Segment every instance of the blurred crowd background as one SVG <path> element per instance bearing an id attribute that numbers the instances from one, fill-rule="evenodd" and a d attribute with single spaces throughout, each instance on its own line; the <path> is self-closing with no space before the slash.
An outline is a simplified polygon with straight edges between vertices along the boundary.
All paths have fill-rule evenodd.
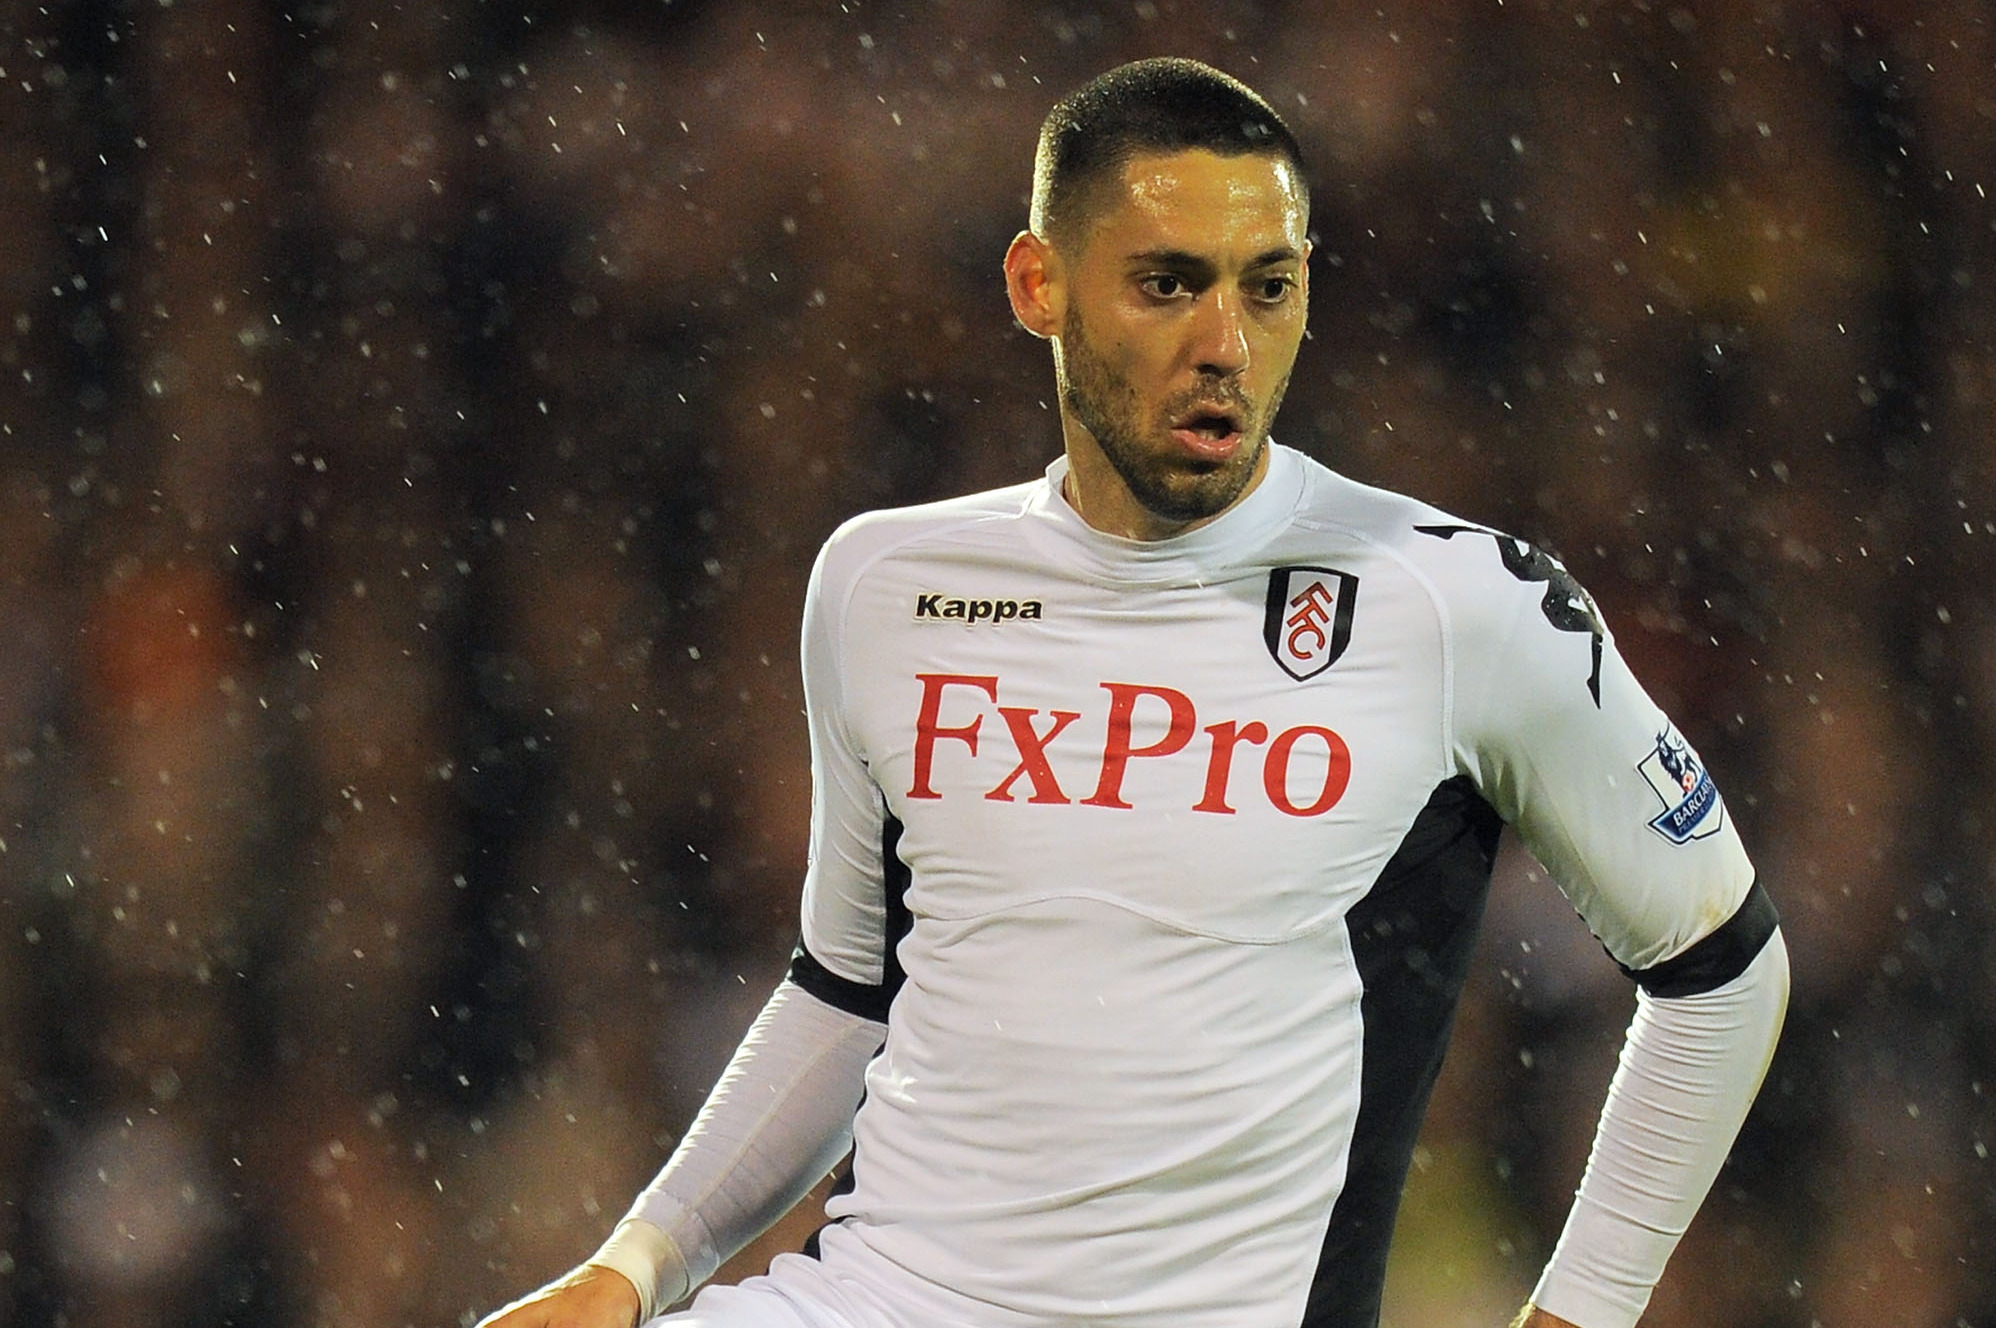
<path id="1" fill-rule="evenodd" d="M 1159 52 L 1203 57 L 1254 84 L 1291 120 L 1314 160 L 1313 325 L 1276 436 L 1356 477 L 1402 489 L 1553 548 L 1597 595 L 1632 665 L 1708 759 L 1784 916 L 1797 979 L 1787 1034 L 1756 1112 L 1646 1318 L 1659 1328 L 1989 1328 L 1996 1316 L 1996 913 L 1989 890 L 1996 789 L 1996 43 L 1990 5 L 1969 0 L 895 0 L 545 0 L 0 0 L 0 1323 L 88 1328 L 463 1325 L 585 1255 L 662 1161 L 788 957 L 808 816 L 794 633 L 815 546 L 850 513 L 1031 477 L 1059 448 L 1047 351 L 1010 321 L 998 259 L 1025 217 L 1033 134 L 1054 97 L 1114 62 Z M 1403 1212 L 1386 1316 L 1394 1328 L 1501 1324 L 1528 1289 L 1564 1215 L 1633 996 L 1540 871 L 1511 848 Z"/>

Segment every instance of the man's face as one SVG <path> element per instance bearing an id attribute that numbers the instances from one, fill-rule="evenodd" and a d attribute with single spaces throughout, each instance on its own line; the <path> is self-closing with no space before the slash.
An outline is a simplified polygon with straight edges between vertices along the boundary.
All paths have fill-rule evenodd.
<path id="1" fill-rule="evenodd" d="M 1092 524 L 1145 538 L 1164 536 L 1215 516 L 1239 498 L 1263 472 L 1266 441 L 1302 339 L 1306 309 L 1306 213 L 1301 189 L 1287 160 L 1262 154 L 1227 156 L 1194 150 L 1134 158 L 1096 204 L 1081 240 L 1061 256 L 1066 300 L 1056 339 L 1056 362 L 1064 414 L 1086 434 L 1070 440 L 1077 505 Z"/>

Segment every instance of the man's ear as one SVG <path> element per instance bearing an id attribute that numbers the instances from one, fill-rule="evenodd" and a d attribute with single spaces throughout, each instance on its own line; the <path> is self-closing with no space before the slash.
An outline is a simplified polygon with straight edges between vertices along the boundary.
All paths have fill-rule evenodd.
<path id="1" fill-rule="evenodd" d="M 1035 336 L 1045 339 L 1058 335 L 1064 322 L 1066 292 L 1059 261 L 1046 241 L 1028 231 L 1020 231 L 1008 248 L 1004 264 L 1008 292 L 1013 310 L 1019 322 Z"/>

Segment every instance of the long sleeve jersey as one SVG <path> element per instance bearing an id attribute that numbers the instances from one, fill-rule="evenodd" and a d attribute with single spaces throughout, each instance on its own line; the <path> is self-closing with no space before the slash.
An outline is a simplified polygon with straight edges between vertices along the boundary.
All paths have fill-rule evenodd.
<path id="1" fill-rule="evenodd" d="M 794 984 L 823 1001 L 885 1024 L 885 1042 L 865 1070 L 850 1187 L 831 1202 L 822 1255 L 879 1270 L 910 1323 L 1355 1328 L 1375 1323 L 1395 1208 L 1465 975 L 1502 825 L 1514 825 L 1612 956 L 1655 996 L 1694 996 L 1739 978 L 1775 931 L 1775 917 L 1703 761 L 1632 676 L 1585 591 L 1538 549 L 1274 448 L 1264 481 L 1213 522 L 1169 540 L 1137 543 L 1094 531 L 1061 498 L 1064 461 L 1027 485 L 853 519 L 823 549 L 807 597 L 803 662 L 816 792 Z"/>

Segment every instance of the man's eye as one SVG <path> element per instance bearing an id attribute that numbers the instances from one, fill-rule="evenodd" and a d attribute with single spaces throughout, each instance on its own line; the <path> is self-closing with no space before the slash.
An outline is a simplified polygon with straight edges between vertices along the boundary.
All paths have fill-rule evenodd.
<path id="1" fill-rule="evenodd" d="M 1176 298 L 1188 289 L 1182 279 L 1172 274 L 1158 274 L 1143 279 L 1140 286 L 1146 294 L 1156 298 L 1167 299 Z"/>
<path id="2" fill-rule="evenodd" d="M 1286 299 L 1293 288 L 1295 283 L 1289 277 L 1272 277 L 1264 279 L 1258 283 L 1258 298 L 1266 303 L 1278 303 Z"/>

